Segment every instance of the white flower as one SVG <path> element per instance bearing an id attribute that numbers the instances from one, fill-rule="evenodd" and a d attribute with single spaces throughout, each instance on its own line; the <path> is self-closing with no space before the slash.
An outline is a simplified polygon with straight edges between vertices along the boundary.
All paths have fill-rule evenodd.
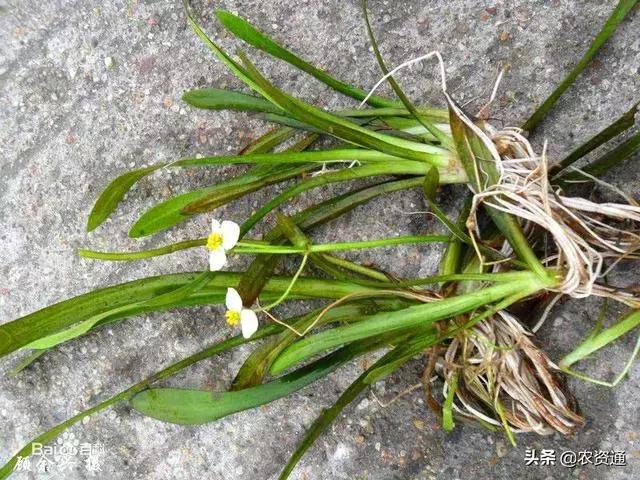
<path id="1" fill-rule="evenodd" d="M 232 221 L 223 221 L 222 223 L 214 219 L 212 222 L 212 230 L 207 240 L 206 247 L 210 250 L 209 261 L 211 271 L 219 271 L 224 267 L 227 261 L 226 252 L 234 247 L 238 241 L 240 233 L 240 228 L 238 224 Z"/>
<path id="2" fill-rule="evenodd" d="M 258 321 L 256 313 L 252 310 L 244 307 L 239 293 L 233 288 L 227 288 L 226 301 L 225 301 L 227 309 L 225 316 L 229 325 L 234 326 L 240 323 L 241 328 L 244 338 L 249 338 L 255 333 L 258 328 Z"/>

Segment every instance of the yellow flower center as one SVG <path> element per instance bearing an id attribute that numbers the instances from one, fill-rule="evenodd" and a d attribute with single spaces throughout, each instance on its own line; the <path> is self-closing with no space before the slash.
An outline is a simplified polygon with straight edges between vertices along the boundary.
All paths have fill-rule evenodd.
<path id="1" fill-rule="evenodd" d="M 217 232 L 215 232 L 210 234 L 207 240 L 207 242 L 206 247 L 211 250 L 215 250 L 219 249 L 223 242 L 223 238 L 221 234 Z"/>
<path id="2" fill-rule="evenodd" d="M 226 319 L 227 323 L 231 326 L 236 326 L 240 321 L 240 312 L 233 310 L 227 310 L 225 314 Z"/>

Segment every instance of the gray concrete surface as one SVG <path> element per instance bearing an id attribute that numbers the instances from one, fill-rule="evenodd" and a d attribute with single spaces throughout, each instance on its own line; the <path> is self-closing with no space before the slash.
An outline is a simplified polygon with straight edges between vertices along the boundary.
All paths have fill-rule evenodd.
<path id="1" fill-rule="evenodd" d="M 188 155 L 233 152 L 268 127 L 244 114 L 196 111 L 179 100 L 184 89 L 207 85 L 240 87 L 239 82 L 214 60 L 188 28 L 178 1 L 1 1 L 0 13 L 0 322 L 5 322 L 88 289 L 154 274 L 203 268 L 206 252 L 197 250 L 136 264 L 109 264 L 78 259 L 73 250 L 82 245 L 123 250 L 205 235 L 208 219 L 201 217 L 179 228 L 140 243 L 126 238 L 126 229 L 147 206 L 173 194 L 226 177 L 238 168 L 159 173 L 135 188 L 111 221 L 89 236 L 84 233 L 86 217 L 96 196 L 110 179 L 127 168 Z M 640 477 L 637 400 L 640 390 L 637 366 L 627 380 L 614 390 L 574 381 L 570 382 L 589 423 L 572 438 L 521 436 L 517 448 L 510 448 L 504 438 L 468 425 L 448 434 L 442 431 L 417 391 L 382 409 L 371 392 L 358 399 L 309 452 L 292 477 L 300 479 L 385 479 L 530 478 L 628 479 Z M 487 97 L 500 66 L 509 65 L 493 115 L 509 124 L 518 124 L 564 75 L 612 10 L 615 1 L 572 1 L 372 0 L 371 13 L 383 52 L 393 65 L 436 48 L 444 54 L 450 86 L 461 101 Z M 328 406 L 364 367 L 360 361 L 293 396 L 266 407 L 201 427 L 179 427 L 144 418 L 123 404 L 71 430 L 77 441 L 105 445 L 101 471 L 92 478 L 84 465 L 50 475 L 22 472 L 15 478 L 188 479 L 273 479 L 321 408 Z M 130 319 L 59 348 L 16 378 L 0 378 L 0 460 L 2 464 L 33 435 L 135 382 L 155 370 L 231 333 L 217 308 L 196 308 Z M 321 67 L 366 88 L 380 77 L 364 34 L 357 1 L 326 0 L 233 1 L 198 2 L 193 6 L 208 32 L 229 49 L 239 44 L 214 23 L 211 13 L 214 6 L 235 10 Z M 554 157 L 568 151 L 630 107 L 640 91 L 640 12 L 636 10 L 539 130 L 537 145 L 546 137 Z M 431 218 L 405 212 L 425 209 L 419 191 L 387 196 L 317 231 L 315 238 L 326 241 L 428 231 L 438 228 Z M 569 302 L 557 310 L 541 333 L 543 343 L 556 359 L 583 336 L 596 317 L 597 301 Z M 524 467 L 525 448 L 567 450 L 626 450 L 627 467 Z M 322 106 L 335 107 L 352 104 L 290 67 L 250 52 L 276 83 Z M 426 248 L 403 247 L 392 251 L 359 252 L 354 258 L 371 261 L 402 275 L 426 275 L 435 270 L 435 252 Z M 248 350 L 243 348 L 190 369 L 166 384 L 220 389 L 229 382 Z M 408 93 L 419 102 L 442 104 L 432 65 L 424 65 L 400 77 Z M 583 366 L 585 372 L 606 378 L 620 368 L 634 340 L 627 338 Z M 422 365 L 417 361 L 373 389 L 377 398 L 388 400 L 415 382 Z M 218 216 L 242 220 L 277 188 L 221 208 Z M 631 161 L 608 179 L 637 196 L 640 169 Z M 315 192 L 286 208 L 291 212 L 318 198 Z M 457 197 L 456 190 L 442 193 L 445 200 Z M 2 359 L 2 373 L 13 363 Z M 233 269 L 247 265 L 234 259 Z"/>

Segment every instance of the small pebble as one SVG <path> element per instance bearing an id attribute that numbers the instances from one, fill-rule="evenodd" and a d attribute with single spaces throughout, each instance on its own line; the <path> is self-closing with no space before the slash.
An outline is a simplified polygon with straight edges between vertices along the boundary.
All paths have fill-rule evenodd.
<path id="1" fill-rule="evenodd" d="M 497 441 L 495 447 L 496 445 L 496 453 L 499 458 L 505 457 L 507 453 L 507 449 L 505 443 L 501 441 Z"/>
<path id="2" fill-rule="evenodd" d="M 109 56 L 108 56 L 104 58 L 104 64 L 107 69 L 109 69 L 113 68 L 114 64 L 113 58 Z"/>

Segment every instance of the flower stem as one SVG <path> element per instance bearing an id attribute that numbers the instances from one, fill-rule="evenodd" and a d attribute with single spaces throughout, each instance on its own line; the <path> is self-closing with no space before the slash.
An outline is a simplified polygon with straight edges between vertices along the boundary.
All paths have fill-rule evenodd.
<path id="1" fill-rule="evenodd" d="M 256 310 L 258 312 L 264 312 L 268 311 L 272 309 L 284 301 L 285 301 L 299 277 L 303 270 L 307 262 L 308 257 L 308 253 L 304 255 L 300 265 L 298 269 L 291 280 L 289 285 L 278 299 L 272 303 L 264 307 L 262 307 Z"/>
<path id="2" fill-rule="evenodd" d="M 449 237 L 445 235 L 427 235 L 425 236 L 403 236 L 399 237 L 356 242 L 344 242 L 324 244 L 309 245 L 305 247 L 283 246 L 247 241 L 239 242 L 233 250 L 234 253 L 247 254 L 260 254 L 264 253 L 275 254 L 300 254 L 331 252 L 372 248 L 385 247 L 396 245 L 412 243 L 429 243 L 440 242 L 445 243 L 450 241 Z"/>

